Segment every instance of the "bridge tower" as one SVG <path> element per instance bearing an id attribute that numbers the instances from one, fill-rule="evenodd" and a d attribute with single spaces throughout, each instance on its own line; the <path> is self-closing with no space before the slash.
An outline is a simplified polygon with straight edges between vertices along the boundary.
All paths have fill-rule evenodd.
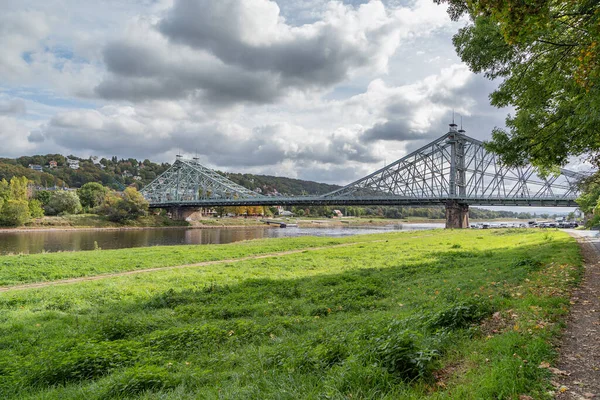
<path id="1" fill-rule="evenodd" d="M 465 151 L 466 143 L 465 132 L 462 128 L 458 130 L 454 120 L 450 125 L 447 142 L 450 147 L 450 161 L 449 184 L 449 198 L 445 205 L 446 228 L 469 228 L 469 208 L 468 204 L 461 202 L 460 199 L 466 199 L 466 187 L 467 181 L 466 177 L 465 156 Z"/>

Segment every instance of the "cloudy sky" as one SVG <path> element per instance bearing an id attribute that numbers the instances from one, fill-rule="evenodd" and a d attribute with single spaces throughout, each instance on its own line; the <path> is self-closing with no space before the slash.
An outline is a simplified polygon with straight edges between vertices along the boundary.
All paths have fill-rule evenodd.
<path id="1" fill-rule="evenodd" d="M 495 110 L 488 105 L 488 94 L 496 85 L 470 72 L 455 54 L 450 38 L 467 21 L 451 22 L 444 7 L 433 4 L 433 0 L 341 1 L 315 0 L 1 0 L 0 13 L 0 157 L 50 153 L 148 158 L 154 161 L 173 161 L 176 154 L 198 155 L 204 164 L 227 171 L 260 173 L 342 184 L 363 176 L 447 132 L 453 108 L 470 136 L 486 140 L 494 126 L 503 126 L 506 110 Z"/>

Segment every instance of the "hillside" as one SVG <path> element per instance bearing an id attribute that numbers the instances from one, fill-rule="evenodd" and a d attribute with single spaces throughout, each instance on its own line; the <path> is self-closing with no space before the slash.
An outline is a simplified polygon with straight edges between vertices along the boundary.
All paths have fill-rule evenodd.
<path id="1" fill-rule="evenodd" d="M 114 189 L 121 190 L 130 185 L 134 185 L 139 189 L 145 186 L 170 167 L 168 163 L 154 163 L 149 160 L 139 161 L 133 158 L 125 159 L 118 159 L 114 156 L 110 159 L 103 158 L 85 159 L 77 157 L 71 155 L 67 157 L 57 154 L 26 156 L 15 159 L 0 158 L 0 178 L 9 180 L 14 176 L 25 176 L 40 187 L 64 186 L 78 188 L 88 182 L 98 182 Z M 275 176 L 234 173 L 222 173 L 234 182 L 253 190 L 257 190 L 264 194 L 300 195 L 304 194 L 311 195 L 323 194 L 339 188 L 339 186 Z M 68 164 L 68 160 L 78 161 L 79 169 L 72 169 Z M 31 170 L 30 165 L 41 166 L 41 171 Z M 51 161 L 57 162 L 55 168 L 50 165 Z"/>

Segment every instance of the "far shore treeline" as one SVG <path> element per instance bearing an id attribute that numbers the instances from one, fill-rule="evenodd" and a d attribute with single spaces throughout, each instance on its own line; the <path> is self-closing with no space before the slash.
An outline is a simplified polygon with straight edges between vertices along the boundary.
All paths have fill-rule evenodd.
<path id="1" fill-rule="evenodd" d="M 149 215 L 148 203 L 138 191 L 170 167 L 168 163 L 157 164 L 147 160 L 107 158 L 94 158 L 85 159 L 72 156 L 65 157 L 57 154 L 49 154 L 13 159 L 0 158 L 0 226 L 22 226 L 44 216 L 65 216 L 81 214 L 94 214 L 107 221 L 118 224 L 133 224 Z M 334 207 L 318 206 L 313 207 L 292 207 L 288 209 L 297 217 L 332 217 L 334 210 L 340 210 L 344 216 L 398 219 L 412 218 L 431 219 L 445 219 L 444 207 L 392 207 L 388 206 L 352 207 Z M 340 186 L 288 178 L 261 175 L 226 173 L 227 178 L 243 186 L 269 196 L 320 195 L 339 188 Z M 520 219 L 549 218 L 549 213 L 538 214 L 527 212 L 495 211 L 471 207 L 470 216 L 474 219 L 516 218 Z M 265 207 L 216 207 L 215 216 L 234 215 L 273 215 L 277 213 L 277 209 Z M 600 195 L 600 191 L 593 188 L 583 194 L 582 211 L 593 215 Z M 156 215 L 160 220 L 145 220 L 144 225 L 169 225 L 166 210 L 157 210 Z M 69 161 L 78 161 L 78 168 L 69 167 Z"/>
<path id="2" fill-rule="evenodd" d="M 84 213 L 91 213 L 106 217 L 110 221 L 120 223 L 130 220 L 134 220 L 148 214 L 148 203 L 134 187 L 128 187 L 122 193 L 112 190 L 94 182 L 87 183 L 77 190 L 62 189 L 48 190 L 37 190 L 26 177 L 12 177 L 9 182 L 5 179 L 0 180 L 0 226 L 21 226 L 27 224 L 30 220 L 48 215 L 53 216 L 60 216 Z"/>

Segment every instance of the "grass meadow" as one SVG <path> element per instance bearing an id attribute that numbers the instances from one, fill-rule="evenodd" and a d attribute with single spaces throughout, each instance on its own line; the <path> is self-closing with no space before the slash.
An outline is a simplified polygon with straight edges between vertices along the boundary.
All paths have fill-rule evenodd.
<path id="1" fill-rule="evenodd" d="M 206 266 L 173 269 L 25 290 L 10 290 L 0 294 L 0 398 L 39 399 L 385 399 L 518 399 L 521 394 L 538 399 L 551 398 L 550 371 L 544 367 L 556 360 L 555 345 L 569 305 L 568 293 L 581 277 L 582 263 L 576 242 L 563 232 L 530 230 L 448 231 L 438 230 L 349 237 L 276 239 L 209 246 L 185 246 L 0 257 L 0 281 L 6 285 L 216 260 L 227 261 Z M 250 256 L 293 250 L 300 252 L 260 259 L 241 259 Z"/>

